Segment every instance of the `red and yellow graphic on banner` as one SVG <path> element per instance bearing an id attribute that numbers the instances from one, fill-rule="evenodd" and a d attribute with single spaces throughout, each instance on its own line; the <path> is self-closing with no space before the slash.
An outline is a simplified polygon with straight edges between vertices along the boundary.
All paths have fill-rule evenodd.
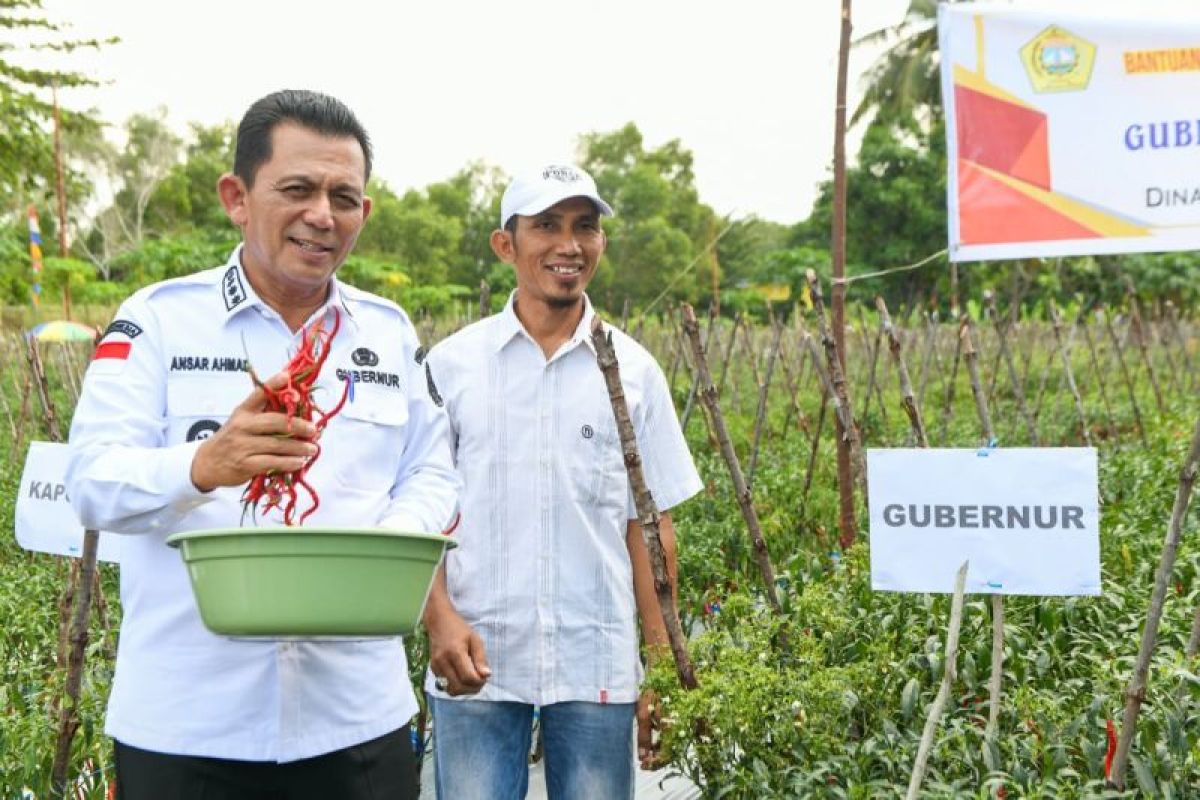
<path id="1" fill-rule="evenodd" d="M 1045 113 L 987 80 L 984 69 L 984 18 L 975 16 L 977 64 L 975 71 L 953 64 L 953 79 L 956 131 L 959 241 L 964 245 L 1145 236 L 1149 230 L 1093 205 L 1066 196 L 1054 190 L 1048 147 L 1048 118 Z M 1088 60 L 1094 58 L 1094 47 L 1061 29 L 1050 27 L 1031 42 L 1023 56 L 1027 63 L 1050 66 L 1043 75 L 1034 72 L 1031 80 L 1045 79 L 1041 91 L 1073 88 L 1065 81 L 1070 72 L 1091 72 Z M 1062 69 L 1055 75 L 1054 64 L 1069 65 L 1072 69 Z"/>
<path id="2" fill-rule="evenodd" d="M 961 261 L 1200 250 L 1200 119 L 1195 98 L 1200 97 L 1200 17 L 1180 9 L 1106 4 L 1069 4 L 1050 1 L 1044 3 L 958 2 L 938 5 L 938 35 L 948 164 L 947 203 L 950 260 Z"/>

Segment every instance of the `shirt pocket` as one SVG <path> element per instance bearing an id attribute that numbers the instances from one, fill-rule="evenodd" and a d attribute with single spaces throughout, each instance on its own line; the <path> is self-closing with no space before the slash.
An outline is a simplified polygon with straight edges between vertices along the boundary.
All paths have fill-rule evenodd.
<path id="1" fill-rule="evenodd" d="M 238 378 L 222 376 L 209 379 L 193 378 L 182 378 L 167 381 L 166 406 L 167 427 L 166 432 L 166 442 L 168 446 L 188 442 L 193 442 L 209 438 L 221 427 L 235 408 L 251 393 L 252 385 L 243 375 Z"/>
<path id="2" fill-rule="evenodd" d="M 624 515 L 629 507 L 629 483 L 616 424 L 610 408 L 606 406 L 584 419 L 581 414 L 579 420 L 567 426 L 566 437 L 576 439 L 577 443 L 570 443 L 561 450 L 575 462 L 571 466 L 575 493 L 580 502 L 588 508 L 600 509 L 607 513 Z"/>
<path id="3" fill-rule="evenodd" d="M 380 394 L 363 391 L 360 387 L 353 402 L 347 402 L 336 417 L 331 420 L 322 441 L 323 450 L 321 458 L 330 458 L 338 483 L 351 489 L 366 490 L 387 490 L 395 482 L 403 453 L 405 428 L 409 417 L 407 399 L 398 393 Z"/>

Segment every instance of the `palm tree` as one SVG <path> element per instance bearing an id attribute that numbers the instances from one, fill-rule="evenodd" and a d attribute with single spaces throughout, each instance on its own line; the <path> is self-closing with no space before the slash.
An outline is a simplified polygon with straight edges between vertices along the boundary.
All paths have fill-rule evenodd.
<path id="1" fill-rule="evenodd" d="M 865 92 L 851 119 L 851 126 L 874 111 L 878 118 L 893 119 L 911 117 L 915 112 L 926 110 L 935 117 L 941 116 L 941 109 L 937 25 L 937 0 L 911 0 L 905 17 L 900 23 L 862 36 L 854 42 L 854 46 L 890 44 L 888 48 L 865 72 L 862 79 L 866 86 Z"/>

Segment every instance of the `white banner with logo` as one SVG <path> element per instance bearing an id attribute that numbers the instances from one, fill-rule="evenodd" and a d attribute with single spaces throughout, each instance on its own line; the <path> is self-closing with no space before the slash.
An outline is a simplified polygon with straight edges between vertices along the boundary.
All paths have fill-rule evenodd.
<path id="1" fill-rule="evenodd" d="M 953 592 L 956 573 L 964 561 L 970 561 L 966 592 L 1029 595 L 1100 595 L 1099 516 L 1097 452 L 1092 448 L 1015 448 L 1011 449 L 873 449 L 868 451 L 871 577 L 873 589 L 910 592 Z"/>
<path id="2" fill-rule="evenodd" d="M 31 442 L 20 484 L 15 511 L 15 531 L 18 544 L 26 550 L 75 557 L 81 556 L 84 529 L 70 505 L 64 482 L 67 464 L 68 445 L 48 442 Z M 120 536 L 109 533 L 100 533 L 98 557 L 102 561 L 119 562 Z"/>
<path id="3" fill-rule="evenodd" d="M 988 3 L 942 3 L 937 11 L 947 140 L 949 254 L 954 261 L 1200 249 L 1200 13 L 1148 3 L 1025 6 Z"/>

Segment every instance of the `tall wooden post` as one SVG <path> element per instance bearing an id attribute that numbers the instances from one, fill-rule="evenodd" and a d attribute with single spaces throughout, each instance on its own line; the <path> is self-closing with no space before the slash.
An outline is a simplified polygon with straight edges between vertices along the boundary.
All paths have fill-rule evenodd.
<path id="1" fill-rule="evenodd" d="M 832 333 L 843 374 L 845 373 L 845 337 L 844 333 L 846 216 L 847 192 L 845 146 L 848 57 L 851 34 L 851 0 L 842 0 L 835 111 L 833 201 L 831 232 L 832 285 L 831 300 Z M 853 543 L 857 534 L 855 514 L 850 444 L 841 420 L 837 417 L 837 469 L 839 496 L 839 540 L 844 548 Z"/>

